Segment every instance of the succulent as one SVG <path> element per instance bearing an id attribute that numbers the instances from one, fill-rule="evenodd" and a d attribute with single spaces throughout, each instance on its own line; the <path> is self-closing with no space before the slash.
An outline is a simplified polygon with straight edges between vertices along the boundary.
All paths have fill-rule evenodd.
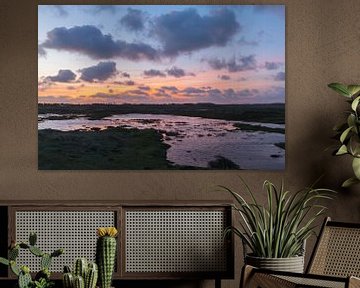
<path id="1" fill-rule="evenodd" d="M 111 286 L 112 276 L 114 269 L 116 254 L 116 248 L 117 244 L 116 243 L 117 229 L 114 227 L 105 227 L 107 228 L 102 227 L 97 229 L 97 233 L 98 237 L 96 251 L 96 259 L 99 270 L 99 283 L 100 288 L 110 288 Z"/>
<path id="2" fill-rule="evenodd" d="M 63 288 L 95 288 L 97 283 L 98 275 L 98 268 L 96 264 L 91 262 L 89 264 L 86 258 L 78 258 L 74 264 L 74 272 L 72 273 L 69 266 L 64 266 L 64 271 L 62 279 L 63 279 Z"/>
<path id="3" fill-rule="evenodd" d="M 51 274 L 49 270 L 53 257 L 57 257 L 64 253 L 63 249 L 58 249 L 50 254 L 43 252 L 39 247 L 35 246 L 37 241 L 37 235 L 34 233 L 30 233 L 29 240 L 29 244 L 23 242 L 17 243 L 13 241 L 10 246 L 8 253 L 8 259 L 0 257 L 0 263 L 5 265 L 10 266 L 11 271 L 18 277 L 18 284 L 19 288 L 47 288 L 53 286 L 50 280 L 50 274 Z M 32 279 L 30 274 L 30 270 L 28 266 L 19 267 L 16 262 L 20 249 L 29 250 L 29 252 L 38 257 L 41 257 L 41 270 L 36 274 L 34 282 Z"/>

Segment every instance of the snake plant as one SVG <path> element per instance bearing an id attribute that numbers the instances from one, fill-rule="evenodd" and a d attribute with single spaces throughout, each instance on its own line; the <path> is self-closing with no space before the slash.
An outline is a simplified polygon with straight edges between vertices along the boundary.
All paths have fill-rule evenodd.
<path id="1" fill-rule="evenodd" d="M 351 107 L 347 114 L 347 121 L 333 128 L 338 134 L 340 144 L 334 153 L 336 155 L 351 155 L 353 159 L 352 162 L 352 168 L 355 175 L 343 182 L 342 187 L 348 187 L 354 184 L 360 183 L 360 110 L 359 106 L 360 98 L 360 85 L 346 85 L 338 83 L 332 83 L 327 86 L 332 89 L 342 96 L 346 97 L 347 101 Z"/>
<path id="2" fill-rule="evenodd" d="M 279 189 L 272 183 L 266 180 L 263 185 L 267 195 L 267 201 L 266 205 L 261 205 L 256 199 L 254 194 L 246 183 L 241 179 L 244 185 L 245 194 L 250 197 L 251 201 L 247 201 L 242 195 L 224 186 L 219 186 L 224 190 L 230 193 L 234 198 L 236 203 L 233 206 L 240 216 L 239 227 L 232 226 L 225 229 L 225 234 L 232 232 L 243 240 L 244 245 L 248 246 L 252 253 L 252 256 L 270 258 L 286 258 L 301 255 L 305 241 L 314 231 L 318 217 L 324 214 L 326 207 L 318 204 L 318 200 L 327 199 L 331 199 L 334 191 L 327 189 L 322 189 L 306 188 L 294 193 L 285 190 L 282 183 Z"/>

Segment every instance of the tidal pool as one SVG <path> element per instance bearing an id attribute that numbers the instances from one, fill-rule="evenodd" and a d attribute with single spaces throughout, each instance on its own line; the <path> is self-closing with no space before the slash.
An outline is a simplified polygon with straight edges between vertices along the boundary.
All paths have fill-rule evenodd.
<path id="1" fill-rule="evenodd" d="M 273 170 L 280 170 L 285 168 L 285 150 L 273 145 L 276 143 L 285 142 L 285 135 L 280 133 L 273 133 L 258 131 L 243 131 L 236 128 L 234 124 L 239 123 L 243 123 L 274 128 L 284 128 L 284 125 L 265 123 L 259 123 L 223 120 L 171 115 L 141 114 L 129 114 L 115 115 L 98 120 L 91 120 L 81 115 L 75 116 L 69 115 L 68 119 L 59 119 L 64 115 L 48 114 L 39 114 L 38 119 L 38 129 L 52 129 L 64 131 L 104 129 L 117 126 L 128 128 L 146 129 L 151 128 L 159 131 L 163 136 L 163 141 L 171 146 L 167 151 L 167 159 L 175 164 L 187 166 L 207 167 L 209 162 L 214 160 L 219 156 L 225 157 L 238 165 L 240 169 Z"/>

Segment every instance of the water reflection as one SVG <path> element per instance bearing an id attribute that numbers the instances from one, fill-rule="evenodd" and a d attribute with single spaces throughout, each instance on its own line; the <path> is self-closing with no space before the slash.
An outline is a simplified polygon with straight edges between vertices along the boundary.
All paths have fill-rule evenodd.
<path id="1" fill-rule="evenodd" d="M 76 130 L 91 130 L 104 129 L 111 127 L 120 126 L 126 128 L 146 129 L 151 128 L 158 130 L 163 136 L 163 141 L 171 146 L 167 152 L 167 159 L 175 164 L 202 167 L 207 167 L 209 161 L 213 160 L 219 155 L 229 159 L 238 165 L 242 169 L 256 169 L 277 170 L 284 169 L 285 161 L 285 151 L 273 144 L 285 141 L 285 134 L 262 132 L 248 132 L 239 130 L 233 126 L 236 123 L 244 123 L 264 126 L 274 128 L 284 128 L 284 125 L 231 121 L 193 117 L 170 115 L 140 114 L 131 114 L 115 115 L 98 120 L 90 120 L 83 116 L 67 115 L 63 121 L 64 115 L 46 114 L 39 114 L 38 129 L 53 129 L 65 131 Z"/>

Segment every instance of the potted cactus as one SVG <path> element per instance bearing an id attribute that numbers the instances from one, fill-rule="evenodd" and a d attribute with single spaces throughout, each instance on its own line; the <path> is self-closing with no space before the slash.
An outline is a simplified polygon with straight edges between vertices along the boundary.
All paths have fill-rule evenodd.
<path id="1" fill-rule="evenodd" d="M 30 233 L 29 239 L 29 243 L 20 242 L 20 243 L 13 242 L 9 249 L 8 255 L 8 259 L 0 257 L 0 263 L 5 265 L 10 266 L 11 271 L 18 277 L 18 288 L 48 288 L 53 286 L 54 284 L 50 279 L 50 266 L 54 257 L 57 257 L 63 254 L 63 249 L 58 249 L 51 253 L 47 253 L 43 252 L 40 248 L 36 246 L 37 238 L 36 233 Z M 41 269 L 35 276 L 34 281 L 31 276 L 29 267 L 25 265 L 19 266 L 16 262 L 20 249 L 25 249 L 37 257 L 41 258 L 40 263 Z"/>
<path id="2" fill-rule="evenodd" d="M 111 288 L 112 277 L 114 270 L 116 255 L 116 248 L 117 244 L 116 237 L 118 233 L 117 229 L 114 227 L 102 227 L 97 229 L 97 237 L 98 235 L 96 250 L 96 259 L 99 270 L 99 288 Z"/>
<path id="3" fill-rule="evenodd" d="M 83 258 L 78 258 L 75 262 L 73 271 L 72 273 L 70 267 L 66 266 L 64 267 L 63 280 L 63 288 L 95 288 L 97 283 L 98 275 L 98 269 L 97 264 L 92 262 L 88 263 L 87 259 Z"/>

